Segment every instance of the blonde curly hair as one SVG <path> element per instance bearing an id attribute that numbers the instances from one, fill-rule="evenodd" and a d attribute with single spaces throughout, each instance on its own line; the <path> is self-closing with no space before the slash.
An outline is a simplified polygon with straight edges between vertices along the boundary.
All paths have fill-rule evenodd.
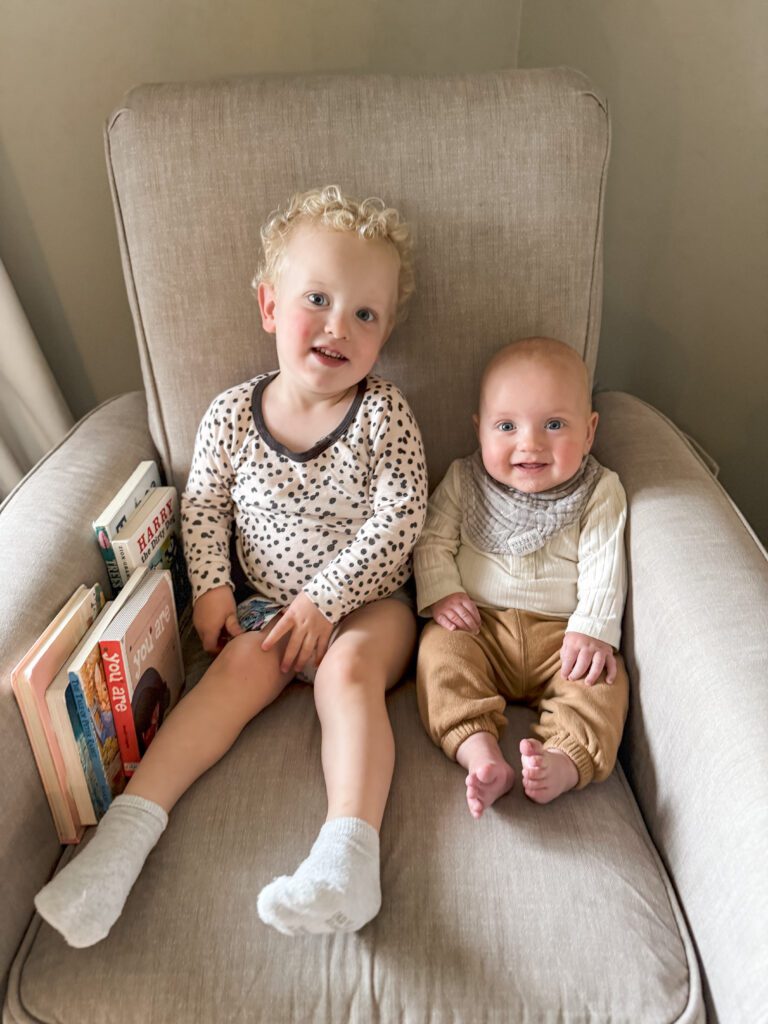
<path id="1" fill-rule="evenodd" d="M 404 320 L 408 302 L 415 289 L 410 229 L 394 208 L 388 207 L 381 199 L 372 197 L 359 201 L 345 195 L 338 186 L 333 185 L 292 195 L 284 209 L 272 211 L 261 229 L 263 256 L 252 283 L 252 288 L 257 291 L 259 283 L 264 282 L 275 285 L 279 277 L 288 242 L 297 225 L 304 223 L 316 224 L 333 230 L 354 232 L 364 239 L 386 241 L 393 245 L 400 258 L 396 322 Z"/>

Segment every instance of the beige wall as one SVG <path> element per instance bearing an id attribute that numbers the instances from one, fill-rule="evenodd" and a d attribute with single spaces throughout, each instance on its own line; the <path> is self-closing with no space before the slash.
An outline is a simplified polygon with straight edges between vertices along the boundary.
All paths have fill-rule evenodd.
<path id="1" fill-rule="evenodd" d="M 78 416 L 109 395 L 141 385 L 133 329 L 125 295 L 102 147 L 102 123 L 127 89 L 140 82 L 195 79 L 250 72 L 352 70 L 406 72 L 468 71 L 515 66 L 521 0 L 378 0 L 133 0 L 4 0 L 0 5 L 0 180 L 0 253 L 39 341 L 74 413 Z"/>
<path id="2" fill-rule="evenodd" d="M 597 383 L 630 391 L 653 403 L 698 440 L 721 465 L 721 479 L 765 542 L 768 538 L 768 61 L 768 4 L 763 0 L 741 0 L 736 5 L 714 0 L 527 0 L 523 7 L 518 64 L 522 67 L 567 64 L 583 69 L 608 95 L 613 119 L 613 146 L 607 200 L 605 302 Z"/>

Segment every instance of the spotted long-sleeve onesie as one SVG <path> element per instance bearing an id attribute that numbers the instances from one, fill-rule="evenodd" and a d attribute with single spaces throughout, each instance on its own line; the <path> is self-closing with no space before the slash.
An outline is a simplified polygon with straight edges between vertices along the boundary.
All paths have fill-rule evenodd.
<path id="1" fill-rule="evenodd" d="M 261 413 L 262 394 L 272 375 L 267 373 L 229 389 L 213 400 L 198 429 L 192 465 L 182 505 L 184 547 L 195 600 L 208 589 L 227 584 L 231 586 L 229 540 L 234 521 L 239 560 L 255 592 L 285 607 L 302 590 L 333 624 L 362 604 L 393 594 L 410 576 L 410 554 L 423 526 L 427 501 L 427 476 L 419 427 L 403 395 L 394 384 L 372 376 L 361 381 L 349 411 L 337 428 L 307 452 L 293 453 L 271 436 Z"/>

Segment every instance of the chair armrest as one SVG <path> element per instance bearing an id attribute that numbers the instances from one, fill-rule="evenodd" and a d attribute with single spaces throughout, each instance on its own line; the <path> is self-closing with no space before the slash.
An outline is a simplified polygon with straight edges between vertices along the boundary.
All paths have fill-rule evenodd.
<path id="1" fill-rule="evenodd" d="M 598 459 L 618 473 L 627 493 L 629 508 L 627 535 L 629 586 L 623 643 L 632 685 L 630 709 L 621 757 L 647 825 L 674 881 L 693 932 L 704 971 L 711 1020 L 758 1020 L 768 1004 L 768 974 L 765 970 L 765 922 L 768 918 L 768 681 L 768 563 L 765 552 L 731 500 L 682 433 L 658 411 L 630 395 L 610 391 L 596 397 L 600 420 L 595 452 Z"/>
<path id="2" fill-rule="evenodd" d="M 0 506 L 0 742 L 5 769 L 0 794 L 0 811 L 4 840 L 0 845 L 0 876 L 2 883 L 0 926 L 0 991 L 4 990 L 7 969 L 33 913 L 32 897 L 49 877 L 61 851 L 10 683 L 11 670 L 80 583 L 107 585 L 107 572 L 90 524 L 140 461 L 158 457 L 148 431 L 146 402 L 142 391 L 109 400 L 80 421 L 51 453 L 27 475 Z"/>

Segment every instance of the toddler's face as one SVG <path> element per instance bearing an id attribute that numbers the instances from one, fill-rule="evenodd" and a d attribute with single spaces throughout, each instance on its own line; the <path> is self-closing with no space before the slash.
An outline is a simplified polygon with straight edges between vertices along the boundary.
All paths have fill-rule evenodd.
<path id="1" fill-rule="evenodd" d="M 259 299 L 264 329 L 275 335 L 280 369 L 315 394 L 335 394 L 355 385 L 370 372 L 394 324 L 399 274 L 399 256 L 392 245 L 384 241 L 363 239 L 351 232 L 336 231 L 312 225 L 299 225 L 290 237 L 276 287 L 262 282 L 259 287 Z"/>
<path id="2" fill-rule="evenodd" d="M 592 444 L 598 417 L 590 411 L 586 384 L 578 366 L 572 367 L 564 361 L 518 358 L 497 368 L 485 382 L 479 414 L 475 418 L 484 466 L 489 474 L 501 483 L 527 493 L 538 493 L 557 487 L 575 475 Z"/>

